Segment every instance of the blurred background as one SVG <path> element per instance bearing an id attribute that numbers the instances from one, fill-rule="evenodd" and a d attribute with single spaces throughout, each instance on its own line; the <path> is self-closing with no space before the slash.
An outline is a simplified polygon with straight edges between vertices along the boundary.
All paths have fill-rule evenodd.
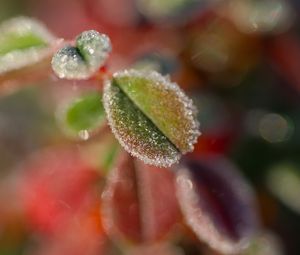
<path id="1" fill-rule="evenodd" d="M 94 29 L 109 35 L 112 41 L 113 52 L 107 63 L 107 68 L 112 71 L 133 67 L 139 69 L 152 69 L 171 76 L 194 101 L 197 106 L 202 134 L 192 155 L 221 154 L 234 164 L 254 189 L 261 224 L 273 237 L 266 252 L 246 254 L 277 254 L 300 255 L 300 40 L 300 2 L 296 0 L 65 0 L 0 0 L 0 21 L 21 15 L 37 18 L 58 38 L 73 39 L 83 30 Z M 93 90 L 95 81 L 77 83 L 57 80 L 52 74 L 33 81 L 21 78 L 10 87 L 10 80 L 0 81 L 0 254 L 8 255 L 23 254 L 66 254 L 119 254 L 116 250 L 107 251 L 99 213 L 101 192 L 106 174 L 111 166 L 110 158 L 117 145 L 108 131 L 100 139 L 97 135 L 81 133 L 77 138 L 69 134 L 57 116 L 60 108 L 77 95 Z M 189 252 L 187 248 L 184 254 L 213 254 L 204 250 Z"/>

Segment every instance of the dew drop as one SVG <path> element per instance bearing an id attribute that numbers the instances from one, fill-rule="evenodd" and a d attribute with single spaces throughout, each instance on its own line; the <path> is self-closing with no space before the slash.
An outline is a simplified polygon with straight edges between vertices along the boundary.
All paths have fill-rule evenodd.
<path id="1" fill-rule="evenodd" d="M 86 130 L 81 130 L 81 132 L 80 130 L 78 134 L 79 136 L 82 140 L 88 140 L 90 135 L 89 136 L 89 132 Z"/>

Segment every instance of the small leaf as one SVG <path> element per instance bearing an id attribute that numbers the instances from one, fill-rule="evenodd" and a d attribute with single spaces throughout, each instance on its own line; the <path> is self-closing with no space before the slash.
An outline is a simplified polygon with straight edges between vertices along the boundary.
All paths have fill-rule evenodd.
<path id="1" fill-rule="evenodd" d="M 191 100 L 181 91 L 177 84 L 171 82 L 166 78 L 155 72 L 140 72 L 133 70 L 115 73 L 111 82 L 108 82 L 105 87 L 103 101 L 109 123 L 115 136 L 126 150 L 146 163 L 164 167 L 169 166 L 178 161 L 181 155 L 185 153 L 193 150 L 193 145 L 196 141 L 200 133 L 198 130 L 199 126 L 195 116 L 195 110 Z"/>
<path id="2" fill-rule="evenodd" d="M 55 39 L 47 30 L 44 26 L 37 21 L 33 19 L 25 17 L 19 17 L 8 20 L 4 22 L 0 25 L 0 75 L 10 71 L 15 70 L 35 64 L 39 62 L 43 59 L 48 56 L 51 51 L 49 51 L 50 45 L 54 43 Z"/>
<path id="3" fill-rule="evenodd" d="M 135 161 L 129 154 L 123 152 L 115 167 L 109 174 L 102 198 L 102 210 L 104 228 L 108 234 L 112 239 L 124 244 L 128 243 L 143 244 L 160 240 L 166 236 L 180 219 L 180 214 L 175 194 L 174 175 L 171 171 L 146 165 L 139 161 Z"/>
<path id="4" fill-rule="evenodd" d="M 87 79 L 91 77 L 105 62 L 111 49 L 111 45 L 109 37 L 105 35 L 93 30 L 89 30 L 82 33 L 76 38 L 75 46 L 68 45 L 59 50 L 54 56 L 52 60 L 52 67 L 54 71 L 59 78 L 72 79 Z"/>
<path id="5" fill-rule="evenodd" d="M 72 136 L 80 136 L 84 133 L 89 134 L 98 129 L 104 124 L 105 120 L 105 116 L 104 109 L 102 103 L 102 99 L 101 95 L 97 92 L 93 92 L 75 99 L 64 109 L 58 114 L 60 122 L 62 126 L 66 133 Z"/>
<path id="6" fill-rule="evenodd" d="M 178 168 L 177 177 L 177 194 L 182 211 L 186 222 L 195 233 L 201 241 L 205 242 L 214 249 L 222 253 L 231 254 L 239 252 L 243 249 L 248 246 L 253 235 L 257 229 L 257 217 L 253 200 L 253 195 L 250 188 L 230 163 L 223 159 L 217 156 L 206 156 L 206 159 L 194 160 L 187 160 Z"/>

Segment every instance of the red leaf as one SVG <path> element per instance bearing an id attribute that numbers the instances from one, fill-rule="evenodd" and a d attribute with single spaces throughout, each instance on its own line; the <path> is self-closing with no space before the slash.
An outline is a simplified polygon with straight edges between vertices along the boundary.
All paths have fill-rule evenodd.
<path id="1" fill-rule="evenodd" d="M 30 158 L 21 168 L 24 172 L 25 176 L 21 178 L 20 182 L 21 192 L 20 192 L 25 212 L 31 226 L 36 230 L 46 233 L 54 233 L 64 228 L 74 216 L 88 208 L 95 202 L 94 192 L 94 188 L 93 184 L 97 181 L 97 172 L 82 159 L 79 152 L 73 149 L 59 148 L 54 148 L 37 153 L 34 157 Z"/>
<path id="2" fill-rule="evenodd" d="M 205 159 L 191 160 L 187 160 L 178 168 L 177 177 L 177 193 L 180 205 L 186 222 L 195 233 L 199 239 L 207 243 L 214 249 L 223 253 L 237 253 L 249 244 L 253 234 L 255 233 L 257 225 L 257 218 L 251 189 L 245 181 L 228 161 L 218 156 L 206 156 Z"/>
<path id="3" fill-rule="evenodd" d="M 123 153 L 116 166 L 109 175 L 103 195 L 103 221 L 104 227 L 109 235 L 114 239 L 121 241 L 130 241 L 136 243 L 154 242 L 164 237 L 172 228 L 179 219 L 180 215 L 175 195 L 174 174 L 166 169 L 144 165 L 141 161 L 136 161 L 127 154 Z"/>

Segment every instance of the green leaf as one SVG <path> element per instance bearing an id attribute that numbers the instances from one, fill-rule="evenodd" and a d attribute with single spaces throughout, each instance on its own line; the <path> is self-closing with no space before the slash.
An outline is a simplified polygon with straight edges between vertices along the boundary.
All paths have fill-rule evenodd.
<path id="1" fill-rule="evenodd" d="M 198 125 L 194 115 L 194 108 L 192 102 L 184 94 L 180 89 L 177 84 L 171 82 L 166 78 L 155 72 L 140 72 L 132 70 L 115 74 L 111 82 L 107 83 L 104 90 L 104 96 L 103 100 L 108 120 L 114 134 L 124 148 L 134 156 L 138 157 L 146 163 L 164 167 L 169 166 L 178 161 L 181 155 L 189 151 L 193 150 L 193 145 L 199 136 Z"/>
<path id="2" fill-rule="evenodd" d="M 100 128 L 103 124 L 105 120 L 105 115 L 101 96 L 98 92 L 94 92 L 77 98 L 68 105 L 65 110 L 62 111 L 62 116 L 60 116 L 61 121 L 66 132 L 72 135 L 77 135 L 82 136 L 84 132 L 88 134 Z"/>
<path id="3" fill-rule="evenodd" d="M 177 84 L 169 82 L 169 79 L 162 76 L 156 72 L 148 72 L 126 71 L 115 75 L 113 81 L 114 85 L 119 86 L 124 92 L 138 107 L 158 128 L 182 153 L 185 153 L 193 150 L 193 146 L 199 134 L 198 128 L 198 124 L 196 123 L 194 114 L 195 110 L 191 100 L 187 98 L 179 88 Z"/>
<path id="4" fill-rule="evenodd" d="M 42 47 L 47 45 L 46 42 L 37 36 L 31 33 L 21 34 L 19 35 L 13 32 L 9 33 L 5 36 L 0 38 L 0 56 L 1 56 L 10 52 L 14 50 L 21 50 L 32 47 Z"/>
<path id="5" fill-rule="evenodd" d="M 44 26 L 37 21 L 33 19 L 25 17 L 19 17 L 8 20 L 4 22 L 0 25 L 0 74 L 6 73 L 6 72 L 19 69 L 33 64 L 37 63 L 46 57 L 49 53 L 50 46 L 54 41 L 55 38 L 50 34 Z"/>
<path id="6" fill-rule="evenodd" d="M 116 137 L 124 148 L 135 156 L 150 164 L 154 164 L 169 165 L 178 161 L 180 153 L 176 148 L 160 131 L 133 103 L 121 90 L 121 89 L 113 84 L 110 86 L 106 87 L 104 99 L 104 103 L 107 113 L 108 120 L 111 126 L 112 130 Z"/>

